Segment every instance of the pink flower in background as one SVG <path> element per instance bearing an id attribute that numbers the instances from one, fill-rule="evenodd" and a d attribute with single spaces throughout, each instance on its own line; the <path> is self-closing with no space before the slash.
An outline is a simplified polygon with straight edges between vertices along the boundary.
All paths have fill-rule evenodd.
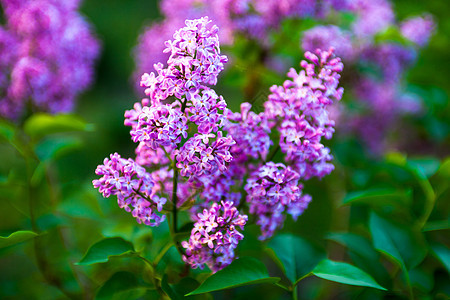
<path id="1" fill-rule="evenodd" d="M 33 111 L 47 111 L 53 113 L 73 111 L 77 95 L 87 88 L 92 83 L 95 62 L 100 50 L 99 43 L 93 35 L 89 24 L 77 11 L 79 1 L 26 0 L 22 1 L 11 1 L 3 0 L 1 2 L 5 12 L 6 24 L 0 28 L 0 63 L 3 71 L 0 80 L 1 97 L 0 102 L 0 115 L 10 119 L 17 119 L 22 113 L 29 100 Z"/>

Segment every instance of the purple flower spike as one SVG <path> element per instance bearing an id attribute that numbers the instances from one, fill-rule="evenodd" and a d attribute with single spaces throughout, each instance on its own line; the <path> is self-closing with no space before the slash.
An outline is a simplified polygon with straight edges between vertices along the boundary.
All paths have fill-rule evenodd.
<path id="1" fill-rule="evenodd" d="M 227 61 L 227 57 L 220 54 L 220 47 L 217 33 L 219 28 L 216 25 L 210 26 L 208 16 L 203 18 L 194 20 L 186 20 L 186 26 L 176 31 L 173 36 L 174 40 L 170 40 L 165 43 L 166 48 L 163 52 L 171 53 L 167 61 L 168 67 L 164 70 L 161 64 L 155 66 L 156 73 L 144 74 L 140 84 L 146 88 L 145 92 L 155 104 L 171 96 L 179 98 L 185 96 L 190 98 L 195 95 L 199 88 L 203 85 L 216 85 L 218 74 L 224 69 L 224 65 Z"/>
<path id="2" fill-rule="evenodd" d="M 203 213 L 199 213 L 197 221 L 192 229 L 189 241 L 182 241 L 182 247 L 186 249 L 186 255 L 183 256 L 183 260 L 194 268 L 203 268 L 205 263 L 214 273 L 230 264 L 236 258 L 234 251 L 238 243 L 244 236 L 237 229 L 243 229 L 248 219 L 247 215 L 240 215 L 237 209 L 231 201 L 223 202 L 222 200 L 221 204 L 214 203 L 209 209 L 204 209 Z"/>
<path id="3" fill-rule="evenodd" d="M 283 212 L 290 213 L 295 220 L 307 207 L 312 198 L 308 195 L 302 195 L 303 186 L 299 182 L 300 175 L 289 167 L 287 167 L 283 164 L 279 163 L 268 162 L 253 173 L 247 182 L 245 189 L 247 193 L 247 201 L 249 204 L 249 211 L 257 217 L 256 223 L 261 227 L 262 234 L 259 239 L 263 240 L 269 238 L 273 235 L 275 230 L 282 227 L 285 219 Z"/>
<path id="4" fill-rule="evenodd" d="M 307 179 L 313 176 L 322 177 L 333 170 L 333 166 L 326 162 L 332 159 L 328 149 L 321 142 L 322 137 L 329 139 L 333 136 L 335 122 L 329 118 L 329 106 L 342 98 L 343 88 L 338 86 L 340 77 L 339 73 L 344 69 L 340 58 L 333 57 L 334 48 L 328 51 L 315 50 L 315 54 L 308 51 L 304 55 L 310 62 L 303 60 L 300 65 L 305 69 L 298 73 L 292 68 L 287 75 L 293 80 L 286 80 L 282 86 L 272 86 L 268 101 L 265 104 L 265 114 L 270 124 L 279 124 L 275 127 L 280 131 L 279 145 L 288 162 L 294 165 L 302 178 Z"/>
<path id="5" fill-rule="evenodd" d="M 155 184 L 151 176 L 146 170 L 131 159 L 122 159 L 119 154 L 115 153 L 110 155 L 110 159 L 105 158 L 103 165 L 99 165 L 96 170 L 96 174 L 103 176 L 99 179 L 93 180 L 94 187 L 99 189 L 99 191 L 105 197 L 116 194 L 119 207 L 132 214 L 136 219 L 139 224 L 143 223 L 150 226 L 158 226 L 165 220 L 165 216 L 156 213 L 162 211 L 162 206 L 166 203 L 166 199 L 152 194 L 152 189 Z"/>

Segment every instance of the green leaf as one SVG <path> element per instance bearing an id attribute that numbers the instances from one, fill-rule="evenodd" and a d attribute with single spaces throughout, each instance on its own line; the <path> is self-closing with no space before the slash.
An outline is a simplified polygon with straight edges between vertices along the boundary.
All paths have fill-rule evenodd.
<path id="1" fill-rule="evenodd" d="M 415 268 L 411 270 L 410 269 L 409 274 L 410 280 L 412 285 L 426 293 L 429 293 L 432 289 L 434 284 L 433 277 L 430 273 L 418 268 Z"/>
<path id="2" fill-rule="evenodd" d="M 394 205 L 399 207 L 403 207 L 411 203 L 412 194 L 412 190 L 405 190 L 405 191 L 393 189 L 370 189 L 370 190 L 351 192 L 346 195 L 342 201 L 343 205 L 356 204 L 368 204 L 374 206 L 379 206 Z"/>
<path id="3" fill-rule="evenodd" d="M 54 137 L 52 138 L 47 138 L 43 140 L 37 144 L 35 150 L 37 155 L 41 161 L 47 161 L 45 160 L 55 159 L 62 156 L 67 153 L 75 149 L 80 148 L 82 144 L 80 139 L 75 137 Z"/>
<path id="4" fill-rule="evenodd" d="M 349 254 L 352 260 L 359 268 L 373 276 L 376 281 L 386 286 L 389 284 L 390 278 L 388 273 L 381 263 L 379 263 L 380 256 L 378 252 L 374 249 L 369 240 L 361 236 L 355 234 L 349 233 L 331 233 L 326 236 L 326 238 L 346 246 L 349 250 Z"/>
<path id="5" fill-rule="evenodd" d="M 119 256 L 133 254 L 135 253 L 133 245 L 129 242 L 119 237 L 114 237 L 112 238 L 105 238 L 92 245 L 87 251 L 83 258 L 78 262 L 74 264 L 79 265 L 90 265 L 90 264 L 106 262 L 108 261 L 110 256 Z"/>
<path id="6" fill-rule="evenodd" d="M 45 176 L 46 172 L 47 165 L 46 162 L 39 162 L 39 163 L 35 169 L 31 178 L 30 182 L 31 186 L 36 187 L 41 183 Z"/>
<path id="7" fill-rule="evenodd" d="M 376 214 L 372 212 L 370 218 L 369 225 L 374 245 L 376 249 L 389 256 L 403 268 L 411 269 L 418 265 L 425 257 L 427 253 L 427 247 L 422 233 L 417 231 L 411 227 L 401 227 L 386 220 L 380 217 Z"/>
<path id="8" fill-rule="evenodd" d="M 445 220 L 439 220 L 431 221 L 427 222 L 422 230 L 422 231 L 427 232 L 425 231 L 430 231 L 445 230 L 450 229 L 450 216 L 449 219 Z"/>
<path id="9" fill-rule="evenodd" d="M 314 275 L 320 278 L 340 283 L 359 286 L 370 287 L 382 290 L 387 290 L 381 286 L 369 275 L 363 271 L 356 267 L 346 263 L 342 262 L 337 262 L 325 259 L 316 266 L 312 272 Z"/>
<path id="10" fill-rule="evenodd" d="M 252 257 L 243 257 L 234 261 L 228 266 L 207 278 L 198 288 L 186 295 L 186 296 L 205 293 L 247 285 L 267 283 L 276 283 L 281 279 L 277 277 L 270 277 L 264 264 L 258 260 Z"/>
<path id="11" fill-rule="evenodd" d="M 283 234 L 275 237 L 269 242 L 268 247 L 272 249 L 282 266 L 287 278 L 294 284 L 304 276 L 311 272 L 318 263 L 326 257 L 324 251 L 314 246 L 306 240 L 300 237 L 288 234 Z"/>
<path id="12" fill-rule="evenodd" d="M 432 176 L 437 172 L 440 167 L 440 162 L 438 159 L 434 158 L 416 158 L 412 159 L 408 159 L 408 164 L 413 168 L 420 169 L 421 173 L 425 175 L 428 178 Z"/>
<path id="13" fill-rule="evenodd" d="M 450 274 L 450 250 L 446 247 L 444 245 L 434 244 L 436 245 L 432 245 L 431 248 L 436 256 L 442 263 Z"/>
<path id="14" fill-rule="evenodd" d="M 26 241 L 35 237 L 39 235 L 38 234 L 34 232 L 30 231 L 17 231 L 7 236 L 9 237 L 1 237 L 0 235 L 0 248 L 4 248 L 7 247 Z"/>
<path id="15" fill-rule="evenodd" d="M 141 297 L 143 295 L 142 290 L 145 292 L 146 289 L 152 288 L 151 286 L 141 283 L 133 273 L 121 271 L 114 274 L 101 286 L 97 292 L 95 299 L 123 299 L 124 292 L 133 291 L 134 297 L 131 299 L 136 299 Z M 128 300 L 132 298 L 127 297 Z"/>
<path id="16" fill-rule="evenodd" d="M 438 171 L 438 175 L 447 179 L 450 179 L 450 158 L 446 158 L 441 165 Z"/>
<path id="17" fill-rule="evenodd" d="M 366 258 L 373 261 L 378 260 L 379 256 L 378 254 L 367 240 L 361 236 L 355 234 L 349 233 L 329 233 L 326 238 L 337 242 L 348 247 L 349 249 L 354 251 L 362 255 Z"/>
<path id="18" fill-rule="evenodd" d="M 168 295 L 170 299 L 175 300 L 182 298 L 182 296 L 180 297 L 172 288 L 168 283 L 167 278 L 167 274 L 164 274 L 164 275 L 161 281 L 161 287 L 164 292 Z"/>
<path id="19" fill-rule="evenodd" d="M 0 120 L 0 137 L 4 139 L 9 142 L 10 142 L 14 139 L 15 133 L 15 129 L 13 125 L 8 122 L 4 120 Z"/>
<path id="20" fill-rule="evenodd" d="M 74 115 L 66 114 L 52 115 L 44 113 L 33 114 L 25 123 L 24 126 L 24 131 L 30 136 L 34 138 L 39 138 L 50 134 L 67 132 L 76 131 L 87 131 L 92 130 L 92 125 L 86 123 L 80 118 Z"/>
<path id="21" fill-rule="evenodd" d="M 194 299 L 204 299 L 207 295 L 194 295 L 185 297 L 184 295 L 188 293 L 198 287 L 199 283 L 195 279 L 188 277 L 182 279 L 176 284 L 169 284 L 168 281 L 167 274 L 164 275 L 161 281 L 161 287 L 166 294 L 173 300 L 183 299 L 187 298 Z"/>

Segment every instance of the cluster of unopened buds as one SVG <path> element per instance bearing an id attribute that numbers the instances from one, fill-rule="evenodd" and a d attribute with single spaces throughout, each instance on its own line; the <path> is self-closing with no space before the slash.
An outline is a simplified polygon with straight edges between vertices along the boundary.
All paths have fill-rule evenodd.
<path id="1" fill-rule="evenodd" d="M 105 197 L 116 195 L 120 206 L 137 218 L 138 222 L 153 226 L 160 224 L 169 210 L 173 215 L 172 231 L 177 231 L 176 214 L 182 207 L 190 207 L 191 220 L 195 222 L 188 241 L 183 241 L 179 250 L 184 252 L 183 260 L 194 268 L 208 266 L 214 273 L 230 264 L 236 258 L 235 250 L 243 235 L 244 226 L 248 220 L 247 212 L 254 215 L 256 222 L 261 228 L 261 239 L 270 238 L 283 224 L 286 214 L 291 214 L 295 220 L 307 207 L 312 197 L 302 193 L 303 185 L 299 182 L 314 176 L 321 178 L 332 171 L 331 156 L 328 149 L 321 143 L 321 138 L 332 138 L 334 123 L 327 114 L 328 107 L 342 96 L 342 88 L 338 88 L 339 77 L 343 67 L 340 59 L 333 56 L 333 49 L 306 53 L 308 61 L 302 61 L 301 66 L 306 70 L 298 73 L 293 69 L 287 75 L 293 80 L 288 80 L 281 86 L 273 86 L 262 113 L 253 112 L 249 103 L 242 103 L 240 113 L 233 113 L 227 107 L 225 100 L 212 89 L 227 60 L 220 52 L 218 29 L 207 17 L 184 22 L 186 26 L 175 32 L 172 40 L 167 41 L 165 52 L 171 53 L 165 69 L 162 64 L 155 65 L 156 73 L 144 74 L 141 82 L 147 96 L 125 114 L 125 125 L 130 126 L 132 140 L 137 144 L 136 159 L 125 160 L 115 153 L 98 167 L 96 173 L 102 177 L 94 181 L 94 185 Z M 286 164 L 271 162 L 277 152 L 281 152 Z M 275 132 L 279 137 L 278 141 L 270 140 Z"/>

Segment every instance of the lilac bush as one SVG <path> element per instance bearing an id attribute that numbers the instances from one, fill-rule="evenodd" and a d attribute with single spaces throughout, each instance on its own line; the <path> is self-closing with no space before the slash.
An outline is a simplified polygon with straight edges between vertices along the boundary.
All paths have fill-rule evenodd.
<path id="1" fill-rule="evenodd" d="M 304 193 L 301 181 L 314 177 L 322 178 L 333 170 L 331 151 L 322 144 L 322 138 L 331 139 L 335 124 L 328 114 L 329 106 L 342 98 L 343 89 L 338 86 L 343 64 L 333 53 L 334 49 L 305 53 L 306 60 L 301 62 L 302 71 L 298 72 L 292 68 L 282 86 L 273 86 L 262 113 L 251 112 L 252 105 L 246 102 L 241 104 L 241 112 L 233 112 L 227 108 L 227 102 L 212 89 L 228 58 L 220 53 L 218 26 L 212 24 L 208 17 L 185 21 L 185 26 L 175 31 L 172 40 L 167 40 L 163 51 L 169 54 L 166 66 L 159 62 L 153 67 L 157 72 L 144 73 L 140 83 L 147 97 L 136 103 L 132 109 L 125 112 L 125 125 L 131 126 L 131 138 L 136 144 L 136 160 L 122 158 L 116 153 L 97 168 L 96 173 L 102 177 L 92 182 L 104 197 L 116 195 L 120 207 L 131 213 L 141 223 L 156 227 L 169 215 L 172 236 L 178 232 L 177 214 L 188 206 L 191 220 L 195 222 L 188 241 L 174 241 L 185 262 L 193 268 L 203 268 L 205 263 L 214 273 L 230 264 L 236 257 L 235 251 L 250 214 L 261 229 L 260 239 L 270 238 L 283 224 L 286 213 L 296 219 L 307 207 L 312 197 Z M 277 153 L 284 155 L 284 163 L 273 161 Z M 279 139 L 271 140 L 274 133 Z"/>
<path id="2" fill-rule="evenodd" d="M 4 10 L 6 21 L 5 25 L 0 26 L 0 66 L 2 70 L 0 77 L 0 115 L 9 119 L 18 119 L 26 108 L 35 111 L 46 111 L 52 113 L 73 111 L 76 96 L 88 87 L 92 81 L 94 63 L 99 53 L 99 43 L 92 33 L 89 23 L 77 12 L 79 1 L 73 0 L 62 1 L 44 0 L 26 0 L 22 1 L 8 0 L 1 0 L 1 4 Z"/>

